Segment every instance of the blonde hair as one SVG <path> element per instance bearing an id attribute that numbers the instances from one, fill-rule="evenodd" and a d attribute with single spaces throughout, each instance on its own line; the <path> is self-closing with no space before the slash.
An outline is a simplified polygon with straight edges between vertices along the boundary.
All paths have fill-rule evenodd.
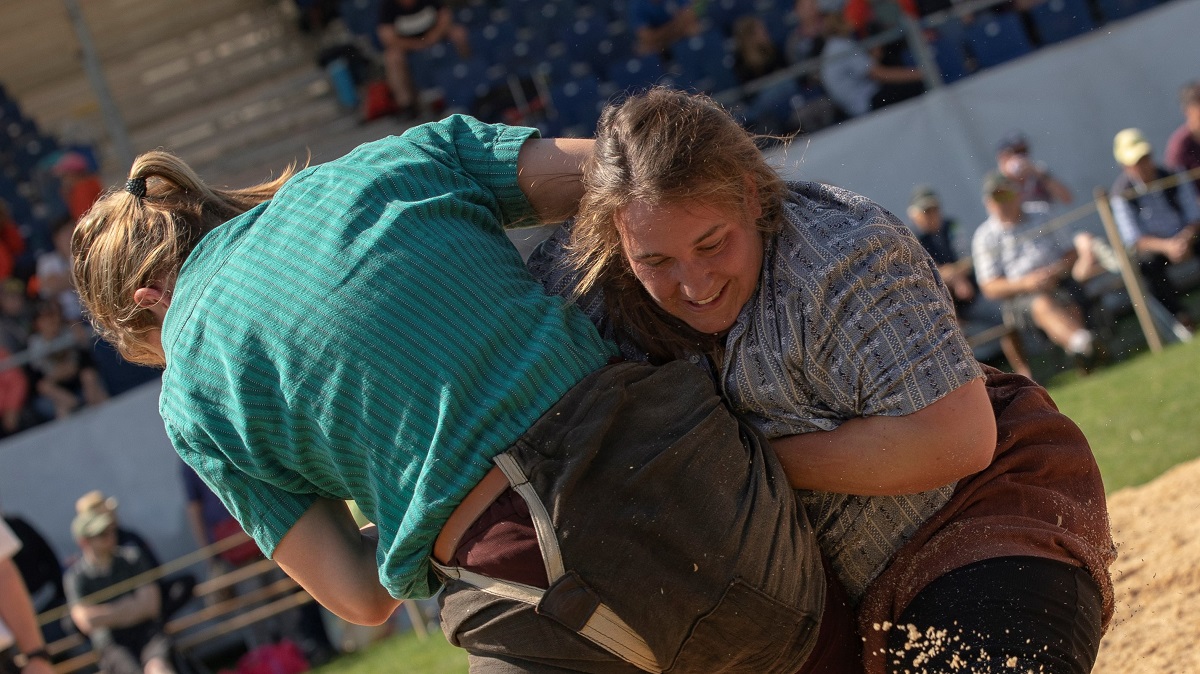
<path id="1" fill-rule="evenodd" d="M 73 278 L 82 303 L 95 328 L 130 362 L 163 367 L 162 359 L 152 347 L 147 335 L 162 327 L 151 311 L 133 301 L 136 289 L 153 286 L 169 293 L 185 260 L 203 236 L 224 222 L 274 197 L 279 188 L 295 173 L 295 164 L 288 166 L 279 178 L 243 189 L 216 189 L 205 184 L 191 167 L 174 155 L 164 151 L 153 151 L 140 155 L 134 162 L 125 188 L 113 188 L 103 195 L 79 221 L 72 236 Z"/>
<path id="2" fill-rule="evenodd" d="M 669 360 L 697 350 L 712 352 L 722 342 L 720 336 L 700 334 L 660 308 L 637 280 L 623 252 L 617 221 L 624 209 L 636 201 L 650 205 L 696 203 L 745 212 L 749 186 L 753 186 L 761 212 L 756 224 L 765 236 L 779 231 L 786 185 L 765 159 L 754 135 L 744 129 L 722 106 L 708 96 L 658 87 L 610 105 L 602 112 L 592 156 L 583 169 L 584 194 L 567 249 L 567 263 L 580 275 L 577 297 L 602 288 L 610 318 L 656 360 Z"/>

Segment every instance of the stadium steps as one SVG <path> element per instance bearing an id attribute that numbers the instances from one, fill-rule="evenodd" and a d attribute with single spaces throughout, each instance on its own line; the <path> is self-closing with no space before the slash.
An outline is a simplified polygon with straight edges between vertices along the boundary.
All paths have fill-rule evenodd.
<path id="1" fill-rule="evenodd" d="M 330 85 L 315 62 L 315 45 L 296 29 L 289 0 L 211 0 L 186 4 L 173 0 L 88 0 L 80 2 L 103 66 L 106 82 L 130 135 L 135 153 L 163 146 L 176 152 L 203 171 L 205 164 L 230 163 L 229 154 L 253 153 L 258 146 L 303 145 L 297 138 L 352 124 L 354 113 L 339 107 Z M 57 3 L 7 0 L 0 7 L 0 26 L 0 54 L 21 52 L 23 61 L 46 60 L 35 83 L 22 76 L 11 61 L 0 61 L 0 78 L 44 131 L 72 139 L 106 139 L 107 134 L 100 108 L 84 73 L 65 9 Z M 127 167 L 108 164 L 104 167 L 110 182 L 122 176 Z M 11 30 L 14 20 L 31 26 L 28 39 Z M 104 159 L 113 159 L 106 141 L 98 142 Z M 20 44 L 15 47 L 3 38 L 15 34 Z"/>

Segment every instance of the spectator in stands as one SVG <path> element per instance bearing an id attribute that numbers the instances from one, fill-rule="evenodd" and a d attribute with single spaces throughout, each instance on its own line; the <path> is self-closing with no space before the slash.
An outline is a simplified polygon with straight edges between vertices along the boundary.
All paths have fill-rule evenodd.
<path id="1" fill-rule="evenodd" d="M 75 505 L 76 514 L 80 515 L 89 512 L 97 512 L 110 514 L 117 525 L 117 545 L 136 547 L 141 555 L 154 567 L 160 566 L 161 562 L 157 554 L 142 535 L 121 525 L 118 516 L 118 501 L 115 497 L 107 496 L 100 490 L 92 490 L 78 498 Z M 164 620 L 168 619 L 191 599 L 196 582 L 195 577 L 185 572 L 159 580 L 159 588 L 162 601 L 162 615 Z"/>
<path id="2" fill-rule="evenodd" d="M 819 56 L 823 48 L 825 37 L 824 14 L 820 0 L 796 0 L 792 10 L 796 23 L 786 38 L 785 51 L 789 63 L 796 64 Z"/>
<path id="3" fill-rule="evenodd" d="M 455 22 L 451 10 L 440 0 L 382 0 L 376 35 L 384 50 L 383 57 L 386 79 L 401 117 L 413 117 L 418 113 L 419 95 L 410 68 L 410 54 L 429 48 L 447 39 L 452 43 L 461 58 L 470 57 L 471 49 L 466 28 Z"/>
<path id="4" fill-rule="evenodd" d="M 306 33 L 320 34 L 340 14 L 339 5 L 339 0 L 294 0 L 298 13 L 298 26 L 300 30 Z"/>
<path id="5" fill-rule="evenodd" d="M 91 359 L 91 338 L 81 322 L 70 324 L 65 321 L 59 303 L 54 300 L 42 300 L 37 304 L 34 321 L 34 331 L 29 338 L 28 349 L 31 361 L 30 365 L 35 375 L 34 388 L 38 396 L 34 403 L 36 409 L 43 417 L 61 419 L 85 405 L 95 405 L 109 399 L 103 382 Z"/>
<path id="6" fill-rule="evenodd" d="M 15 277 L 0 281 L 0 345 L 14 354 L 26 350 L 33 326 L 33 308 L 27 297 L 25 283 Z"/>
<path id="7" fill-rule="evenodd" d="M 1023 209 L 1018 185 L 1001 173 L 990 173 L 984 181 L 983 200 L 990 217 L 977 228 L 972 241 L 972 255 L 978 281 L 984 296 L 1002 302 L 1006 323 L 1020 329 L 1036 327 L 1044 332 L 1050 340 L 1075 358 L 1078 365 L 1085 371 L 1090 368 L 1097 349 L 1095 335 L 1088 329 L 1085 317 L 1086 295 L 1071 273 L 1081 258 L 1075 245 L 1065 240 L 1062 230 L 1041 232 L 1044 219 Z"/>
<path id="8" fill-rule="evenodd" d="M 0 438 L 15 433 L 32 423 L 28 410 L 29 386 L 29 378 L 25 368 L 17 366 L 0 369 Z M 6 360 L 14 354 L 8 349 L 0 345 L 0 361 Z"/>
<path id="9" fill-rule="evenodd" d="M 158 584 L 150 582 L 134 586 L 127 584 L 131 579 L 156 567 L 136 546 L 118 545 L 117 524 L 113 512 L 105 508 L 88 508 L 77 514 L 71 524 L 71 532 L 81 551 L 81 557 L 69 567 L 63 578 L 72 620 L 78 629 L 90 638 L 94 649 L 99 653 L 99 667 L 107 674 L 173 674 L 171 646 L 163 631 L 162 600 Z M 90 595 L 119 584 L 123 587 L 115 596 L 96 601 Z"/>
<path id="10" fill-rule="evenodd" d="M 699 34 L 703 27 L 691 0 L 628 0 L 627 15 L 629 30 L 633 33 L 635 41 L 635 51 L 640 54 L 668 54 L 671 45 L 681 39 Z"/>
<path id="11" fill-rule="evenodd" d="M 0 521 L 0 674 L 55 674 L 30 597 L 19 570 L 12 558 L 22 549 L 22 544 L 6 523 Z"/>
<path id="12" fill-rule="evenodd" d="M 37 613 L 65 604 L 66 599 L 63 584 L 63 570 L 58 555 L 41 533 L 22 517 L 7 514 L 2 518 L 21 543 L 21 550 L 14 555 L 13 561 L 18 567 Z M 57 620 L 52 622 L 47 628 L 57 624 Z"/>
<path id="13" fill-rule="evenodd" d="M 996 157 L 998 171 L 1008 178 L 1018 188 L 1025 210 L 1047 212 L 1053 204 L 1069 204 L 1074 200 L 1071 191 L 1051 173 L 1045 163 L 1031 159 L 1029 142 L 1025 134 L 1019 131 L 1010 131 L 998 142 Z"/>
<path id="14" fill-rule="evenodd" d="M 908 216 L 916 231 L 918 240 L 932 258 L 954 301 L 957 320 L 961 327 L 968 318 L 979 297 L 979 288 L 969 259 L 961 259 L 950 239 L 958 223 L 943 214 L 940 199 L 935 191 L 929 186 L 918 186 L 914 191 L 907 210 Z M 1014 372 L 1032 378 L 1030 366 L 1024 356 L 1019 333 L 1014 331 L 999 338 L 1001 348 Z"/>
<path id="15" fill-rule="evenodd" d="M 1200 174 L 1200 79 L 1183 85 L 1180 94 L 1180 100 L 1185 120 L 1172 134 L 1167 142 L 1164 160 L 1167 168 L 1173 171 L 1194 171 Z M 1198 198 L 1200 198 L 1200 175 L 1196 175 L 1193 181 Z"/>
<path id="16" fill-rule="evenodd" d="M 773 42 L 762 19 L 753 15 L 745 15 L 736 20 L 733 27 L 734 43 L 734 72 L 740 83 L 746 84 L 779 71 L 788 65 L 783 53 Z M 801 93 L 795 78 L 786 78 L 758 90 L 747 97 L 746 121 L 760 133 L 777 134 L 786 133 L 794 129 L 792 100 Z"/>
<path id="17" fill-rule="evenodd" d="M 1167 184 L 1172 173 L 1155 163 L 1152 147 L 1139 129 L 1129 128 L 1121 131 L 1114 137 L 1114 157 L 1123 169 L 1111 188 L 1110 201 L 1117 226 L 1124 244 L 1136 254 L 1138 266 L 1154 297 L 1186 327 L 1194 329 L 1194 322 L 1180 301 L 1180 292 L 1168 275 L 1169 267 L 1200 255 L 1200 209 L 1193 181 L 1181 181 L 1176 185 Z M 1160 180 L 1165 181 L 1163 185 L 1150 186 Z"/>
<path id="18" fill-rule="evenodd" d="M 52 231 L 53 249 L 39 255 L 36 262 L 35 280 L 38 296 L 47 299 L 53 299 L 59 303 L 64 317 L 68 321 L 73 322 L 81 319 L 81 311 L 78 296 L 73 287 L 70 264 L 70 243 L 75 221 L 70 219 L 62 219 L 56 223 Z"/>
<path id="19" fill-rule="evenodd" d="M 0 198 L 0 280 L 9 279 L 18 271 L 18 261 L 20 257 L 26 250 L 26 243 L 19 229 L 18 224 L 14 221 L 9 204 Z"/>
<path id="20" fill-rule="evenodd" d="M 61 193 L 72 221 L 78 220 L 92 205 L 103 192 L 103 185 L 88 159 L 80 152 L 65 152 L 52 167 L 52 173 L 59 178 Z"/>
<path id="21" fill-rule="evenodd" d="M 821 55 L 821 82 L 831 98 L 848 117 L 856 117 L 876 109 L 919 95 L 925 91 L 921 70 L 913 67 L 884 65 L 880 62 L 881 46 L 866 52 L 854 37 L 852 27 L 840 13 L 827 13 L 824 18 L 826 40 Z"/>

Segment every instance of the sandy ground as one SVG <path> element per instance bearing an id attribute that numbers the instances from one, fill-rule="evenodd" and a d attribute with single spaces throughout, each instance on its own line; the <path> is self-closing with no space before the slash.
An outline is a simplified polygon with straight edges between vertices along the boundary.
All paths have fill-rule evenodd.
<path id="1" fill-rule="evenodd" d="M 1200 459 L 1174 468 L 1147 485 L 1123 490 L 1112 495 L 1108 502 L 1114 538 L 1118 544 L 1119 556 L 1113 568 L 1117 606 L 1113 622 L 1101 645 L 1095 674 L 1141 674 L 1200 673 Z"/>

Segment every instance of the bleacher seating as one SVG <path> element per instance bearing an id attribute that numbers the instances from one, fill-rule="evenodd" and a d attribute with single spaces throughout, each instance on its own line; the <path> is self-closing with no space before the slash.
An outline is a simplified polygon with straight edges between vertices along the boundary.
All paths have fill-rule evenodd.
<path id="1" fill-rule="evenodd" d="M 1085 0 L 1046 0 L 1028 11 L 1042 45 L 1060 42 L 1095 29 L 1089 8 Z"/>
<path id="2" fill-rule="evenodd" d="M 645 55 L 632 55 L 626 58 L 612 62 L 605 72 L 608 79 L 618 91 L 628 92 L 642 90 L 655 85 L 668 82 L 666 69 L 660 57 L 654 53 Z"/>
<path id="3" fill-rule="evenodd" d="M 937 65 L 944 83 L 949 84 L 965 77 L 969 74 L 965 51 L 963 45 L 957 38 L 957 34 L 950 32 L 937 34 L 929 43 L 929 47 Z"/>
<path id="4" fill-rule="evenodd" d="M 671 52 L 676 85 L 688 89 L 711 93 L 728 89 L 738 86 L 733 71 L 733 54 L 724 34 L 713 27 L 697 36 L 685 38 L 672 45 Z"/>
<path id="5" fill-rule="evenodd" d="M 600 93 L 601 83 L 593 74 L 554 85 L 550 91 L 550 105 L 548 111 L 548 134 L 555 136 L 582 137 L 593 135 L 599 116 L 600 107 L 603 103 Z"/>
<path id="6" fill-rule="evenodd" d="M 1097 4 L 1106 21 L 1113 21 L 1123 19 L 1151 8 L 1158 4 L 1158 0 L 1097 0 Z"/>
<path id="7" fill-rule="evenodd" d="M 995 66 L 1027 54 L 1033 50 L 1032 44 L 1017 14 L 1013 12 L 1002 12 L 997 14 L 978 17 L 965 29 L 966 46 L 975 57 L 979 68 L 986 68 Z"/>

